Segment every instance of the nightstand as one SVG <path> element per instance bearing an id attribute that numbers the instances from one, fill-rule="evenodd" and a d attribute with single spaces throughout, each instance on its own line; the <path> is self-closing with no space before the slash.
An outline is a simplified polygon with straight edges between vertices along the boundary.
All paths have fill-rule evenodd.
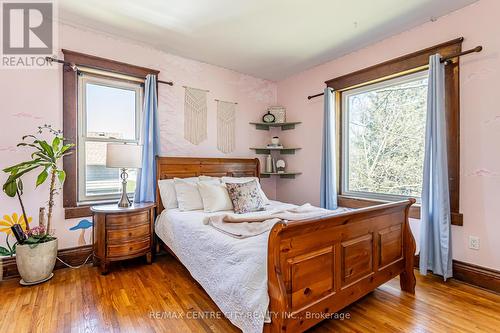
<path id="1" fill-rule="evenodd" d="M 155 203 L 139 203 L 127 208 L 118 207 L 117 204 L 92 206 L 91 209 L 93 213 L 93 235 L 94 241 L 93 245 L 94 263 L 99 262 L 102 274 L 108 273 L 109 266 L 110 262 L 123 260 L 146 255 L 147 263 L 151 264 L 152 260 L 154 233 L 154 213 Z"/>

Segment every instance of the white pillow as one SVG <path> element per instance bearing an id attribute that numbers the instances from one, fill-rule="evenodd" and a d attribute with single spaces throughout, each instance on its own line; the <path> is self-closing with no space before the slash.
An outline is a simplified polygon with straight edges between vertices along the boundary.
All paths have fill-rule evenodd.
<path id="1" fill-rule="evenodd" d="M 177 197 L 174 184 L 174 179 L 163 179 L 158 181 L 159 191 L 161 200 L 164 208 L 167 209 L 171 209 L 178 208 L 178 204 Z M 191 182 L 197 182 L 199 177 L 190 177 L 188 178 L 183 178 L 183 180 Z"/>
<path id="2" fill-rule="evenodd" d="M 222 183 L 215 184 L 208 182 L 198 182 L 198 188 L 202 198 L 203 206 L 205 212 L 215 212 L 220 211 L 233 210 L 233 205 L 230 198 L 225 184 L 220 184 Z"/>
<path id="3" fill-rule="evenodd" d="M 178 178 L 174 178 L 174 185 L 178 203 L 178 207 L 180 211 L 202 210 L 204 208 L 202 199 L 200 193 L 198 189 L 198 182 L 187 181 L 183 179 Z M 216 184 L 220 182 L 217 180 L 210 180 L 205 183 L 209 183 Z"/>
<path id="4" fill-rule="evenodd" d="M 255 179 L 258 185 L 259 191 L 263 201 L 266 205 L 270 203 L 270 202 L 266 195 L 262 189 L 258 178 L 256 177 L 222 177 L 221 180 L 222 183 L 245 183 L 249 182 Z"/>
<path id="5" fill-rule="evenodd" d="M 209 176 L 203 175 L 201 175 L 198 177 L 199 181 L 210 181 L 214 180 L 220 182 L 220 179 L 222 178 L 218 177 Z"/>
<path id="6" fill-rule="evenodd" d="M 198 188 L 197 183 L 193 182 L 185 181 L 181 179 L 175 178 L 174 181 L 175 190 L 177 198 L 179 211 L 183 211 L 198 210 L 203 209 L 203 203 Z"/>

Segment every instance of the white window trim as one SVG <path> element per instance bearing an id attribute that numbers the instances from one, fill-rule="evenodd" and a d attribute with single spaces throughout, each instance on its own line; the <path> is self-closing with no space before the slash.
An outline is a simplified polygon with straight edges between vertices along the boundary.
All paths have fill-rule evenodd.
<path id="1" fill-rule="evenodd" d="M 413 81 L 419 79 L 427 78 L 428 74 L 428 70 L 424 70 L 415 73 L 404 75 L 394 78 L 348 90 L 342 92 L 342 115 L 341 119 L 342 133 L 341 141 L 342 149 L 342 173 L 340 176 L 340 191 L 341 195 L 349 197 L 354 197 L 378 200 L 387 201 L 397 201 L 410 198 L 412 196 L 395 195 L 391 194 L 370 192 L 358 191 L 349 191 L 349 176 L 348 172 L 349 168 L 349 108 L 346 102 L 349 97 L 360 93 L 361 92 L 368 92 L 382 88 L 398 85 Z M 419 204 L 421 198 L 416 198 Z"/>
<path id="2" fill-rule="evenodd" d="M 86 168 L 85 164 L 86 148 L 86 142 L 110 142 L 140 144 L 140 133 L 142 117 L 143 87 L 138 83 L 134 83 L 111 77 L 94 76 L 86 73 L 79 73 L 78 78 L 78 135 L 77 163 L 78 167 L 77 176 L 77 204 L 102 203 L 111 201 L 119 198 L 120 194 L 93 196 L 87 196 L 85 187 L 86 181 Z M 86 97 L 86 90 L 85 88 L 88 83 L 115 88 L 133 90 L 136 92 L 135 139 L 131 140 L 125 139 L 101 138 L 87 137 L 87 118 L 85 117 Z"/>

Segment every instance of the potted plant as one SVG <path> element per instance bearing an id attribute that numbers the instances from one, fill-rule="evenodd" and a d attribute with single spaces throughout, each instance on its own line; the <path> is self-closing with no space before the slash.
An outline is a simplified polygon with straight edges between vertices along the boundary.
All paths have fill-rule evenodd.
<path id="1" fill-rule="evenodd" d="M 28 284 L 40 283 L 51 278 L 57 255 L 58 243 L 52 232 L 51 226 L 53 214 L 54 200 L 58 190 L 57 180 L 62 186 L 66 176 L 64 170 L 58 168 L 58 163 L 65 155 L 69 154 L 73 144 L 64 144 L 61 131 L 55 130 L 49 125 L 39 126 L 38 135 L 47 132 L 51 135 L 51 141 L 43 140 L 34 135 L 27 135 L 22 138 L 23 142 L 19 143 L 18 147 L 28 147 L 33 149 L 30 160 L 15 165 L 2 170 L 10 175 L 3 186 L 4 192 L 11 197 L 17 196 L 23 212 L 24 221 L 28 221 L 21 196 L 23 192 L 23 184 L 21 177 L 34 170 L 43 170 L 37 175 L 36 188 L 49 180 L 48 212 L 45 225 L 42 216 L 38 227 L 30 228 L 26 222 L 25 234 L 26 238 L 22 244 L 16 244 L 15 248 L 17 268 L 22 278 L 21 283 Z"/>

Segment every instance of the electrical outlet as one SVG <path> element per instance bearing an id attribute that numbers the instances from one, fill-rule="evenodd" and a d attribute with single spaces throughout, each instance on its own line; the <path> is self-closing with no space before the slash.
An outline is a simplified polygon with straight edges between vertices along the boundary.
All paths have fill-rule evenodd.
<path id="1" fill-rule="evenodd" d="M 475 236 L 469 236 L 469 249 L 478 250 L 480 249 L 480 241 L 479 237 Z"/>

